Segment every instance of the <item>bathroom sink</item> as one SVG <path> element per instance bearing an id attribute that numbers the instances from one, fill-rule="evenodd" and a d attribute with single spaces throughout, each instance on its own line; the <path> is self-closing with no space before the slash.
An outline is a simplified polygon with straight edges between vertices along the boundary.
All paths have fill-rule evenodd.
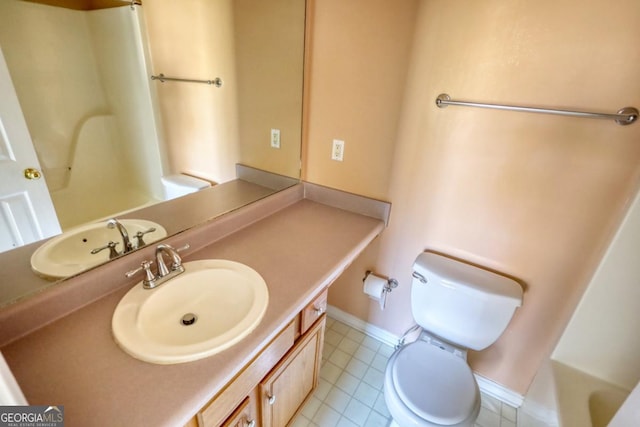
<path id="1" fill-rule="evenodd" d="M 103 263 L 109 260 L 109 250 L 103 250 L 95 254 L 90 253 L 94 249 L 105 246 L 111 241 L 119 243 L 115 248 L 120 253 L 123 248 L 122 239 L 118 231 L 107 227 L 107 221 L 80 226 L 69 230 L 47 241 L 34 252 L 31 258 L 31 266 L 34 272 L 48 278 L 57 279 L 71 276 Z M 135 243 L 135 234 L 139 232 L 145 232 L 154 227 L 155 231 L 146 233 L 143 238 L 146 244 L 159 240 L 167 236 L 166 230 L 157 223 L 139 219 L 120 219 L 120 223 L 124 225 L 131 239 Z"/>
<path id="2" fill-rule="evenodd" d="M 140 282 L 124 296 L 116 307 L 112 320 L 112 327 L 115 340 L 124 351 L 138 359 L 155 364 L 175 364 L 197 360 L 219 353 L 240 341 L 256 328 L 264 316 L 268 303 L 268 291 L 265 281 L 255 270 L 243 264 L 231 261 L 210 259 L 183 263 L 184 272 L 153 289 L 144 289 Z"/>

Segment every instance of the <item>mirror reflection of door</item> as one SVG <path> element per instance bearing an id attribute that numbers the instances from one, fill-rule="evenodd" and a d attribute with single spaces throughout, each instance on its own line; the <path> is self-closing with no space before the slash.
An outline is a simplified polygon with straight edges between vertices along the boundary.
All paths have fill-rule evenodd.
<path id="1" fill-rule="evenodd" d="M 61 232 L 44 177 L 40 171 L 40 165 L 37 158 L 4 57 L 0 48 L 0 252 L 52 236 Z"/>

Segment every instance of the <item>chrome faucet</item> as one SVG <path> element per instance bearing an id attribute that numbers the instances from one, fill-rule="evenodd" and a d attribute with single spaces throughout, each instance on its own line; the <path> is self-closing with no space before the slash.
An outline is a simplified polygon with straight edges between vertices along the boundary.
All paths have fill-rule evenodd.
<path id="1" fill-rule="evenodd" d="M 116 218 L 112 218 L 107 221 L 107 228 L 112 229 L 117 228 L 121 236 L 123 243 L 123 249 L 121 253 L 124 254 L 130 252 L 134 249 L 133 245 L 130 240 L 128 233 L 126 229 Z"/>
<path id="2" fill-rule="evenodd" d="M 178 253 L 178 251 L 171 246 L 166 244 L 159 244 L 156 248 L 155 253 L 157 269 L 157 277 L 160 278 L 164 277 L 174 272 L 183 272 L 184 268 L 182 265 L 182 260 Z M 171 258 L 171 263 L 169 267 L 167 267 L 164 257 L 165 254 Z"/>
<path id="3" fill-rule="evenodd" d="M 155 254 L 157 267 L 157 275 L 151 271 L 151 267 L 154 261 L 146 260 L 142 262 L 140 267 L 125 273 L 125 277 L 131 277 L 141 271 L 145 272 L 145 278 L 142 282 L 144 289 L 153 289 L 166 281 L 180 274 L 185 271 L 181 258 L 177 252 L 190 248 L 189 244 L 177 249 L 167 244 L 159 244 L 156 248 Z M 171 263 L 168 267 L 163 256 L 168 255 L 171 259 Z"/>

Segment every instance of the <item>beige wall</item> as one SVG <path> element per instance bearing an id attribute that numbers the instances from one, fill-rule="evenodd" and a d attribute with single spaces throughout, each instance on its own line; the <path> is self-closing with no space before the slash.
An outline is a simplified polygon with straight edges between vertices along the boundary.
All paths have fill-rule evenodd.
<path id="1" fill-rule="evenodd" d="M 144 10 L 150 43 L 154 73 L 174 77 L 209 80 L 220 76 L 224 83 L 222 88 L 201 84 L 175 83 L 157 83 L 161 112 L 172 172 L 184 172 L 218 182 L 223 182 L 235 178 L 235 164 L 239 159 L 238 143 L 237 84 L 234 55 L 233 0 L 186 0 L 177 2 L 172 0 L 149 0 L 144 3 Z"/>
<path id="2" fill-rule="evenodd" d="M 393 154 L 413 31 L 417 0 L 406 0 L 399 2 L 384 0 L 355 1 L 321 0 L 315 2 L 312 20 L 313 29 L 309 96 L 309 114 L 307 134 L 306 161 L 302 168 L 305 180 L 377 198 L 387 197 L 391 173 L 391 159 Z M 332 139 L 345 140 L 344 162 L 331 161 Z"/>
<path id="3" fill-rule="evenodd" d="M 331 288 L 330 303 L 397 334 L 412 323 L 409 307 L 411 265 L 417 254 L 428 247 L 516 277 L 525 284 L 524 304 L 501 339 L 486 351 L 469 355 L 474 370 L 524 395 L 541 361 L 549 356 L 637 187 L 640 155 L 640 125 L 621 127 L 611 122 L 455 107 L 439 110 L 433 103 L 441 91 L 460 99 L 614 112 L 627 105 L 640 105 L 640 51 L 633 45 L 640 37 L 640 4 L 632 0 L 559 1 L 420 1 L 413 38 L 408 32 L 412 25 L 414 2 L 351 1 L 346 4 L 337 0 L 317 2 L 314 34 L 307 178 L 313 182 L 392 201 L 391 226 L 384 232 L 377 254 L 369 252 Z M 399 279 L 401 285 L 391 296 L 383 313 L 358 292 L 363 271 L 352 271 L 365 266 Z M 346 139 L 345 160 L 342 164 L 328 160 L 331 137 Z M 406 63 L 400 53 L 413 43 L 405 87 L 402 78 L 379 80 L 385 72 L 401 77 Z M 395 94 L 403 95 L 401 107 Z"/>
<path id="4" fill-rule="evenodd" d="M 238 83 L 240 160 L 243 164 L 272 172 L 297 178 L 300 174 L 300 148 L 302 119 L 303 69 L 305 18 L 305 0 L 234 0 L 234 24 Z M 270 132 L 272 128 L 281 130 L 281 147 L 277 149 L 270 147 Z"/>

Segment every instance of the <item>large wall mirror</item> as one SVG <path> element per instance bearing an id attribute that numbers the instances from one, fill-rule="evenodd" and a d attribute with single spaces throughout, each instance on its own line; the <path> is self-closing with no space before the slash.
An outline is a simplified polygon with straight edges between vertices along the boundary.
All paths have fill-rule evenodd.
<path id="1" fill-rule="evenodd" d="M 3 216 L 0 226 L 0 267 L 5 272 L 0 283 L 0 307 L 56 282 L 30 273 L 30 257 L 41 245 L 41 239 L 113 217 L 157 220 L 170 235 L 263 197 L 299 180 L 300 170 L 305 20 L 305 0 L 145 0 L 141 2 L 110 0 L 0 0 L 0 142 L 0 200 Z M 170 201 L 161 178 L 170 176 L 195 177 L 210 188 Z M 165 214 L 187 198 L 209 198 L 208 209 L 179 216 Z M 158 75 L 201 82 L 151 79 Z M 12 165 L 26 151 L 27 164 Z M 223 82 L 221 87 L 209 83 L 217 78 Z M 14 180 L 16 187 L 4 185 Z"/>

